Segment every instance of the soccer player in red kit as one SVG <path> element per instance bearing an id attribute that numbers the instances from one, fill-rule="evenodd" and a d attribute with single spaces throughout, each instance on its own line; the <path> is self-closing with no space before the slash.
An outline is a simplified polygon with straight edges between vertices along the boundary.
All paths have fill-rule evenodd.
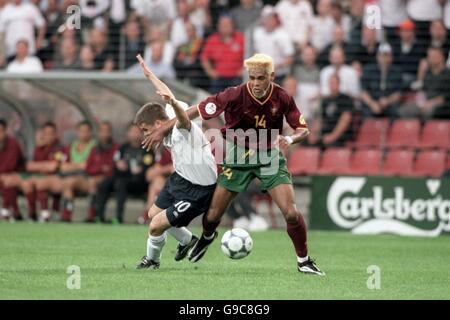
<path id="1" fill-rule="evenodd" d="M 10 214 L 9 210 L 11 209 L 14 219 L 21 221 L 22 217 L 20 214 L 17 202 L 17 192 L 16 188 L 8 186 L 9 177 L 24 169 L 24 158 L 22 150 L 16 139 L 7 135 L 7 123 L 4 119 L 0 119 L 0 188 L 3 200 L 3 209 L 2 216 L 9 216 Z"/>
<path id="2" fill-rule="evenodd" d="M 53 122 L 48 122 L 36 131 L 36 146 L 33 153 L 33 159 L 26 162 L 25 171 L 20 174 L 17 173 L 9 175 L 4 179 L 4 184 L 10 188 L 21 189 L 27 199 L 29 214 L 29 218 L 32 220 L 37 220 L 36 207 L 36 198 L 40 198 L 36 190 L 36 183 L 47 175 L 56 171 L 63 156 L 63 146 L 59 144 L 57 134 L 56 126 Z M 48 208 L 43 208 L 41 203 L 41 210 L 44 210 Z"/>
<path id="3" fill-rule="evenodd" d="M 210 208 L 203 218 L 203 234 L 189 253 L 189 260 L 194 263 L 201 259 L 209 246 L 217 236 L 216 230 L 226 209 L 237 193 L 245 191 L 255 177 L 261 180 L 261 189 L 268 192 L 283 214 L 287 224 L 287 232 L 294 245 L 297 258 L 297 268 L 299 272 L 320 275 L 325 275 L 308 255 L 306 226 L 302 216 L 295 204 L 295 197 L 291 177 L 286 166 L 286 160 L 278 148 L 283 149 L 306 138 L 309 133 L 308 127 L 293 98 L 282 88 L 274 83 L 274 65 L 272 57 L 262 54 L 257 54 L 244 61 L 249 77 L 249 81 L 239 86 L 229 88 L 204 100 L 195 107 L 189 108 L 188 115 L 192 119 L 199 115 L 205 120 L 218 116 L 224 112 L 226 124 L 222 131 L 227 144 L 227 155 L 222 166 L 222 172 L 219 177 Z M 159 145 L 173 123 L 168 124 L 163 128 L 155 131 L 143 140 L 143 144 L 145 148 Z M 291 136 L 280 136 L 284 118 L 295 131 Z"/>

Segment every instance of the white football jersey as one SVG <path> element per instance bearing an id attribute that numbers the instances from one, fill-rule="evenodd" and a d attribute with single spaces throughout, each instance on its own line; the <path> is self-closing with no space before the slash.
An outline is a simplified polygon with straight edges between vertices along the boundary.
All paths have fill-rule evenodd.
<path id="1" fill-rule="evenodd" d="M 184 178 L 194 184 L 205 186 L 215 184 L 217 180 L 217 168 L 214 156 L 213 156 L 210 143 L 206 138 L 201 129 L 198 125 L 191 121 L 191 129 L 189 130 L 183 128 L 179 128 L 175 125 L 170 134 L 164 138 L 164 145 L 170 149 L 174 168 L 177 173 Z"/>

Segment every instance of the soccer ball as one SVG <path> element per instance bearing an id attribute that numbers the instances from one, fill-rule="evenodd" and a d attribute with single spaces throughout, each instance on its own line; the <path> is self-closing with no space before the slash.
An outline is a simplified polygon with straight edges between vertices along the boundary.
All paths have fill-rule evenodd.
<path id="1" fill-rule="evenodd" d="M 241 259 L 247 256 L 251 252 L 253 245 L 253 241 L 251 237 L 247 231 L 243 229 L 239 228 L 234 228 L 231 230 L 226 231 L 222 237 L 221 242 L 221 249 L 225 255 L 232 259 Z"/>

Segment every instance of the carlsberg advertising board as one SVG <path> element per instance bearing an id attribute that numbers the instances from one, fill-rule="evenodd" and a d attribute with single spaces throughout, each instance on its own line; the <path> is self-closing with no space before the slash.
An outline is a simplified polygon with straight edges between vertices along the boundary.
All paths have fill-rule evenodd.
<path id="1" fill-rule="evenodd" d="M 384 233 L 411 236 L 437 236 L 443 234 L 450 234 L 450 179 L 386 178 L 380 177 L 350 177 L 314 176 L 312 183 L 312 194 L 310 216 L 310 228 L 322 230 L 347 230 L 357 234 L 380 234 Z"/>

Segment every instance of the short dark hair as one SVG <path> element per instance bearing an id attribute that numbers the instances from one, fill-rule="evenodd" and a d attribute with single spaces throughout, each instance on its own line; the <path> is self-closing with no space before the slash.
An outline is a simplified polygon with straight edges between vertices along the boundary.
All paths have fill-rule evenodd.
<path id="1" fill-rule="evenodd" d="M 7 127 L 7 123 L 5 119 L 1 118 L 0 119 L 0 126 L 6 129 Z"/>
<path id="2" fill-rule="evenodd" d="M 150 102 L 141 107 L 139 111 L 137 113 L 134 119 L 134 124 L 139 125 L 143 123 L 145 124 L 152 125 L 158 120 L 167 120 L 168 118 L 164 108 L 161 104 L 154 102 Z"/>
<path id="3" fill-rule="evenodd" d="M 84 121 L 80 121 L 77 125 L 76 127 L 77 127 L 78 130 L 81 126 L 88 126 L 90 130 L 91 129 L 92 131 L 93 127 L 92 124 L 87 120 L 82 120 Z"/>
<path id="4" fill-rule="evenodd" d="M 112 130 L 113 128 L 113 126 L 111 122 L 106 120 L 104 120 L 100 122 L 100 126 L 104 125 L 105 126 L 110 127 L 108 128 Z"/>
<path id="5" fill-rule="evenodd" d="M 49 127 L 54 129 L 55 131 L 57 128 L 55 123 L 51 121 L 48 121 L 44 123 L 41 127 L 42 129 L 45 128 Z"/>

